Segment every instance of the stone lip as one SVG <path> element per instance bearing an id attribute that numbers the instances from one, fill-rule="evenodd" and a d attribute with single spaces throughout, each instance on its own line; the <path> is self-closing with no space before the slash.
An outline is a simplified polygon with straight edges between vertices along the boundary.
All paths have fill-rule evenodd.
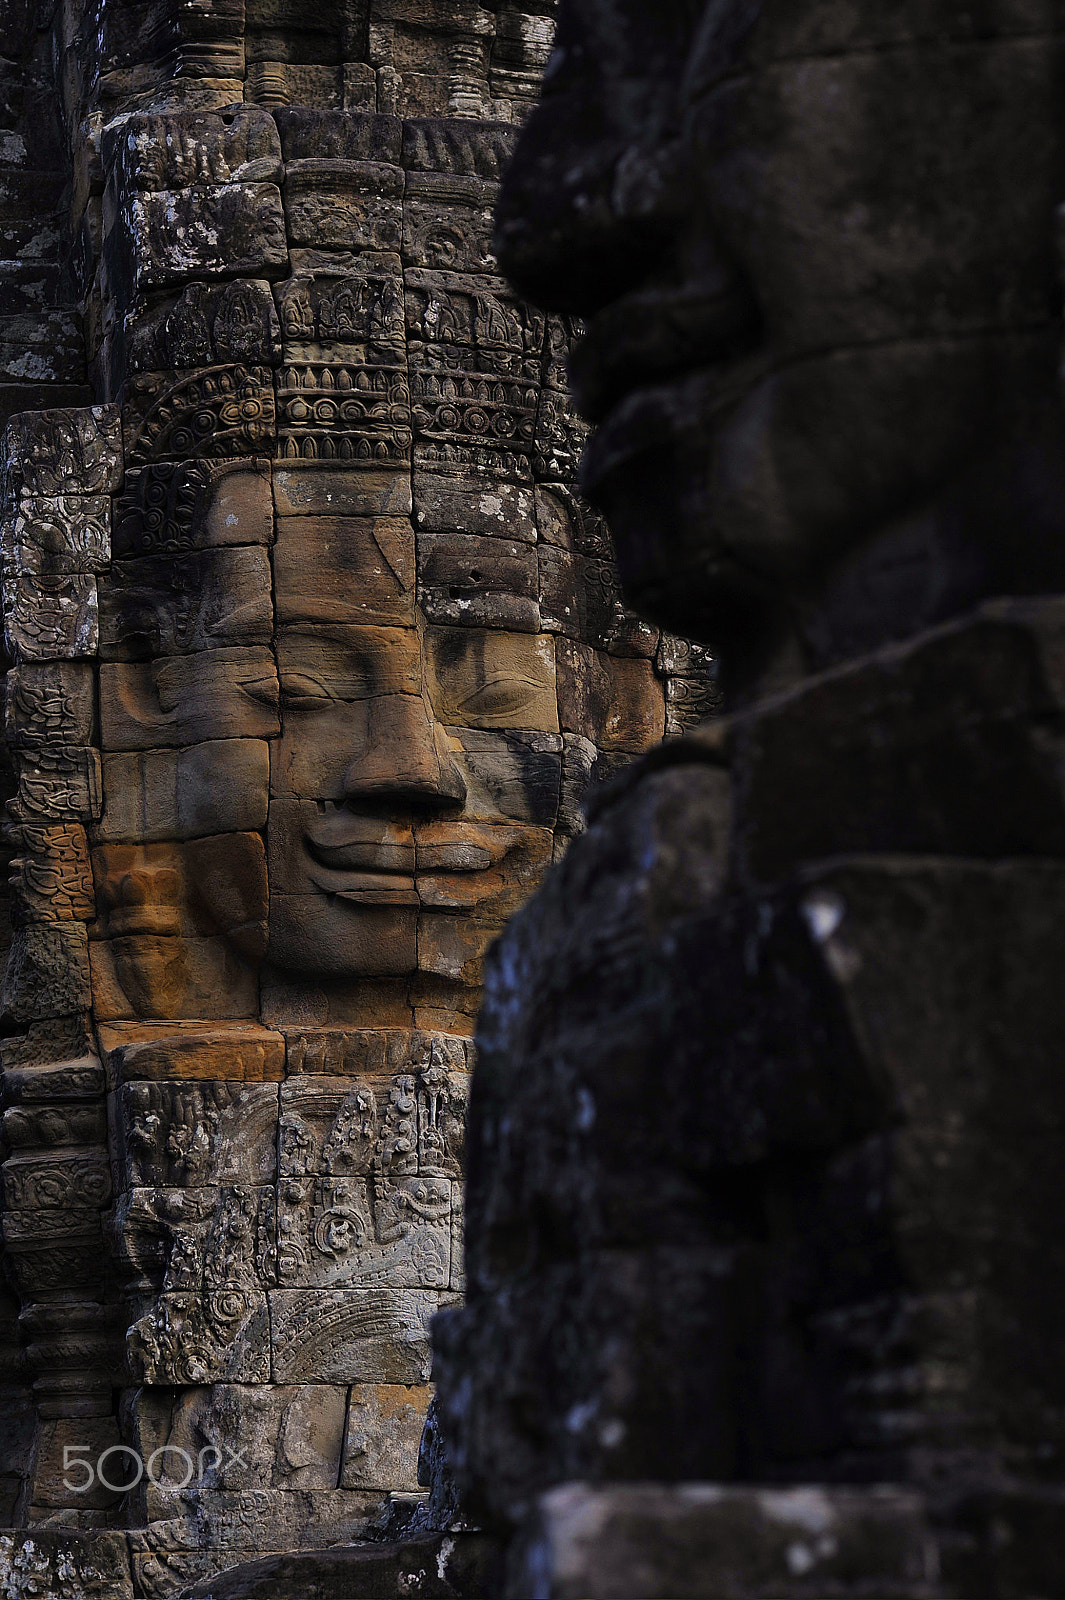
<path id="1" fill-rule="evenodd" d="M 502 1592 L 502 1546 L 482 1533 L 443 1533 L 393 1544 L 362 1544 L 317 1551 L 269 1556 L 236 1566 L 184 1591 L 184 1600 L 292 1600 L 379 1600 L 411 1594 L 429 1598 L 460 1596 L 465 1600 L 485 1600 Z"/>

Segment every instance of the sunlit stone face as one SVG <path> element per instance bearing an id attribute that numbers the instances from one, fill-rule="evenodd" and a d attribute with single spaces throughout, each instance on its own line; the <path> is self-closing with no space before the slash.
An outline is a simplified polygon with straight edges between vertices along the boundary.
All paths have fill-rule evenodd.
<path id="1" fill-rule="evenodd" d="M 561 752 L 552 636 L 430 623 L 416 597 L 413 525 L 406 519 L 280 517 L 274 559 L 281 735 L 272 743 L 267 853 L 270 888 L 268 959 L 275 968 L 297 972 L 396 977 L 422 970 L 456 978 L 550 861 Z M 486 590 L 493 576 L 486 562 L 481 582 Z"/>

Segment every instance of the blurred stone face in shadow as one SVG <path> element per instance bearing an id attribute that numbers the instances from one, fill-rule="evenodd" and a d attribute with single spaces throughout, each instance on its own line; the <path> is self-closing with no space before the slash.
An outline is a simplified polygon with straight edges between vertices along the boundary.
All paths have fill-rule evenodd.
<path id="1" fill-rule="evenodd" d="M 500 199 L 499 258 L 521 294 L 587 318 L 587 337 L 571 363 L 578 403 L 599 428 L 584 459 L 583 484 L 609 515 L 627 602 L 663 623 L 717 642 L 725 665 L 763 657 L 793 627 L 816 662 L 840 657 L 947 616 L 988 592 L 1060 587 L 1065 571 L 1056 373 L 1061 308 L 1052 241 L 1052 212 L 1065 195 L 1062 136 L 1063 41 L 1060 11 L 1047 0 L 1006 0 L 978 7 L 729 0 L 644 6 L 636 0 L 562 0 L 554 55 Z"/>

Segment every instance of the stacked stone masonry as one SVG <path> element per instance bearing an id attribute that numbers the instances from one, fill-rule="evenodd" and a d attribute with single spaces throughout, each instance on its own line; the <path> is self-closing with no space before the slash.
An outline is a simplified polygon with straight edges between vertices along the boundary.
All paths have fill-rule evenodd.
<path id="1" fill-rule="evenodd" d="M 623 611 L 606 527 L 572 489 L 584 429 L 567 404 L 564 366 L 575 325 L 522 304 L 499 277 L 489 244 L 496 182 L 547 55 L 551 17 L 468 5 L 160 4 L 64 6 L 25 24 L 36 58 L 52 59 L 67 148 L 55 156 L 65 214 L 57 238 L 77 293 L 78 384 L 14 404 L 4 439 L 2 560 L 13 936 L 3 991 L 3 1248 L 15 1297 L 3 1303 L 3 1428 L 11 1440 L 4 1520 L 24 1529 L 0 1549 L 0 1569 L 19 1592 L 164 1595 L 254 1553 L 345 1542 L 381 1525 L 395 1496 L 413 1495 L 430 1378 L 429 1319 L 461 1296 L 463 1134 L 483 950 L 581 826 L 584 788 L 713 705 L 710 656 Z"/>

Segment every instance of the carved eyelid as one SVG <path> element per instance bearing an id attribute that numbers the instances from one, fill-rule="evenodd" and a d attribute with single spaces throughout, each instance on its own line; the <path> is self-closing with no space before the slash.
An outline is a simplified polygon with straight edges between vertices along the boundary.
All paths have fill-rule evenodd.
<path id="1" fill-rule="evenodd" d="M 519 709 L 532 701 L 535 693 L 535 685 L 518 680 L 509 675 L 499 674 L 488 679 L 457 702 L 460 709 L 475 714 L 478 709 L 486 711 L 503 707 Z"/>
<path id="2" fill-rule="evenodd" d="M 324 703 L 332 701 L 337 698 L 322 680 L 312 674 L 299 671 L 291 671 L 280 674 L 280 686 L 282 699 L 288 703 L 313 701 Z"/>

